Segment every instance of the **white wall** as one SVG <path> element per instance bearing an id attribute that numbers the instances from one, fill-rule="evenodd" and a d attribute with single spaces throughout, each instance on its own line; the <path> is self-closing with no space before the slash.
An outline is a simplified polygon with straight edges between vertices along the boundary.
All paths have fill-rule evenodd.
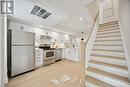
<path id="1" fill-rule="evenodd" d="M 87 10 L 93 20 L 94 20 L 94 19 L 98 12 L 99 8 L 98 9 L 98 4 L 96 3 L 99 3 L 95 0 L 93 0 L 91 3 L 87 4 Z"/>
<path id="2" fill-rule="evenodd" d="M 0 73 L 1 76 L 0 77 L 0 82 L 1 82 L 0 86 L 3 87 L 4 87 L 4 84 L 8 82 L 7 73 L 7 48 L 6 50 L 7 46 L 6 43 L 7 45 L 7 40 L 6 35 L 7 37 L 7 31 L 6 33 L 7 29 L 7 17 L 2 15 L 1 17 L 0 15 L 0 70 L 1 68 Z"/>
<path id="3" fill-rule="evenodd" d="M 3 55 L 1 54 L 3 54 L 2 51 L 2 46 L 3 48 L 2 43 L 2 32 L 1 34 L 2 30 L 3 27 L 2 24 L 3 21 L 2 20 L 4 19 L 0 18 L 0 87 L 2 87 L 3 83 L 2 80 L 3 80 L 2 76 L 3 68 L 2 69 L 3 63 L 2 65 L 3 61 L 3 58 L 2 60 Z"/>
<path id="4" fill-rule="evenodd" d="M 125 47 L 125 50 L 127 59 L 127 63 L 129 70 L 129 80 L 130 78 L 130 0 L 119 0 L 119 15 L 118 15 L 121 28 L 121 30 L 123 38 L 125 45 L 124 43 Z"/>

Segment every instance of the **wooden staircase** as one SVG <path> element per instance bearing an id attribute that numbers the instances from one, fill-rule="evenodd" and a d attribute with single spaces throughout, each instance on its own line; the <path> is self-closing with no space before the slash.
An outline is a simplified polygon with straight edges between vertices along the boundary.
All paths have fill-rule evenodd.
<path id="1" fill-rule="evenodd" d="M 88 67 L 86 71 L 86 79 L 85 83 L 86 87 L 130 87 L 130 80 L 128 80 L 128 71 L 126 63 L 125 54 L 123 46 L 122 39 L 119 27 L 118 21 L 113 21 L 108 23 L 100 24 L 98 29 L 97 32 L 95 41 L 93 47 L 90 60 L 88 62 Z"/>

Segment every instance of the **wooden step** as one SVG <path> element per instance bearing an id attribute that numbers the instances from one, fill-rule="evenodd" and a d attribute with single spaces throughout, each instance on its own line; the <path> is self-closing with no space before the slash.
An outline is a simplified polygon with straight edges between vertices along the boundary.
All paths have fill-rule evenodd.
<path id="1" fill-rule="evenodd" d="M 122 35 L 118 32 L 119 33 L 114 33 L 104 34 L 100 34 L 95 37 L 102 37 L 107 36 L 105 37 L 109 36 L 120 35 L 120 36 Z"/>
<path id="2" fill-rule="evenodd" d="M 114 49 L 113 50 L 109 49 L 91 49 L 94 51 L 98 51 L 111 52 L 124 52 L 124 50 L 120 50 Z"/>
<path id="3" fill-rule="evenodd" d="M 106 46 L 124 46 L 121 44 L 108 44 L 110 45 L 106 44 L 95 44 L 92 46 L 103 46 L 101 47 Z"/>
<path id="4" fill-rule="evenodd" d="M 128 77 L 128 69 L 126 67 L 113 64 L 104 63 L 96 61 L 90 60 L 88 64 L 88 67 L 94 68 L 107 72 L 111 73 L 116 74 L 123 77 Z"/>
<path id="5" fill-rule="evenodd" d="M 120 34 L 120 30 L 116 29 L 118 30 L 107 31 L 99 32 L 96 33 L 98 34 L 109 33 L 115 32 L 119 32 Z"/>
<path id="6" fill-rule="evenodd" d="M 128 78 L 123 77 L 112 73 L 107 72 L 93 68 L 89 68 L 87 69 L 88 75 L 89 76 L 90 76 L 94 78 L 107 83 L 117 87 L 130 87 L 130 80 L 129 82 Z"/>
<path id="7" fill-rule="evenodd" d="M 103 35 L 106 34 L 104 35 L 112 34 L 116 34 L 116 33 L 120 34 L 120 31 L 111 31 L 113 32 L 102 33 L 98 33 L 95 35 Z"/>
<path id="8" fill-rule="evenodd" d="M 102 54 L 101 55 L 97 54 L 91 54 L 91 56 L 100 57 L 110 58 L 114 58 L 120 60 L 124 60 L 125 58 L 126 57 L 121 57 L 113 56 Z"/>
<path id="9" fill-rule="evenodd" d="M 94 50 L 93 49 L 92 54 L 105 55 L 112 56 L 121 57 L 125 57 L 125 53 L 123 52 L 118 52 L 114 51 L 116 52 L 112 51 L 102 51 L 98 50 Z"/>
<path id="10" fill-rule="evenodd" d="M 95 38 L 105 38 L 116 37 L 121 37 L 121 35 L 112 35 L 110 36 L 98 36 Z"/>
<path id="11" fill-rule="evenodd" d="M 108 26 L 106 25 L 118 24 L 118 21 L 112 21 L 114 22 L 109 22 L 101 24 L 98 25 L 101 26 L 106 26 L 104 25 Z"/>
<path id="12" fill-rule="evenodd" d="M 101 27 L 112 26 L 116 25 L 119 26 L 119 24 L 118 23 L 114 23 L 112 24 L 100 25 L 97 27 Z"/>
<path id="13" fill-rule="evenodd" d="M 90 60 L 92 60 L 105 63 L 112 64 L 113 64 L 126 67 L 127 65 L 126 60 L 125 59 L 115 58 L 102 57 L 94 56 L 89 57 L 92 59 Z"/>
<path id="14" fill-rule="evenodd" d="M 95 40 L 95 42 L 107 42 L 112 41 L 110 42 L 117 41 L 122 41 L 122 39 L 116 39 L 114 40 Z"/>
<path id="15" fill-rule="evenodd" d="M 122 45 L 122 41 L 98 41 L 93 43 L 96 45 L 100 45 L 98 44 L 103 45 Z"/>
<path id="16" fill-rule="evenodd" d="M 107 26 L 99 27 L 98 30 L 106 29 L 113 28 L 119 28 L 119 25 L 109 25 L 111 26 Z"/>
<path id="17" fill-rule="evenodd" d="M 120 36 L 118 37 L 108 37 L 96 38 L 96 40 L 113 40 L 122 39 Z"/>
<path id="18" fill-rule="evenodd" d="M 101 81 L 89 76 L 86 76 L 85 85 L 87 87 L 115 87 L 111 85 Z"/>
<path id="19" fill-rule="evenodd" d="M 105 45 L 101 46 L 103 45 L 97 45 L 95 46 L 94 44 L 93 49 L 95 49 L 108 50 L 124 50 L 123 46 L 117 46 L 109 45 L 103 46 Z"/>
<path id="20" fill-rule="evenodd" d="M 98 30 L 96 31 L 101 32 L 108 31 L 119 30 L 118 26 L 117 28 L 113 28 L 105 29 Z"/>

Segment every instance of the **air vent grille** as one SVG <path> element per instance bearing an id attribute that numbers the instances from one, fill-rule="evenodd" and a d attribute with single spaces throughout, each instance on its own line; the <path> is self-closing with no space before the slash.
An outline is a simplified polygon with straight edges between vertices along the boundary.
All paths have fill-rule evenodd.
<path id="1" fill-rule="evenodd" d="M 31 14 L 36 15 L 39 11 L 41 8 L 40 7 L 35 5 L 32 11 L 31 10 Z"/>
<path id="2" fill-rule="evenodd" d="M 49 12 L 48 12 L 43 16 L 41 17 L 44 19 L 45 19 L 52 14 Z"/>
<path id="3" fill-rule="evenodd" d="M 48 18 L 52 13 L 51 13 L 44 9 L 36 5 L 35 5 L 31 12 L 31 14 L 35 15 L 44 19 Z"/>

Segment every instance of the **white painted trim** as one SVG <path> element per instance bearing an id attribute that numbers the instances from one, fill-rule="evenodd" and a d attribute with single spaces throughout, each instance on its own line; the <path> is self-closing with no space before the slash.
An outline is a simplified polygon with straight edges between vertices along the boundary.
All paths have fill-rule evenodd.
<path id="1" fill-rule="evenodd" d="M 121 34 L 123 45 L 125 53 L 125 56 L 127 61 L 125 62 L 127 62 L 128 72 L 129 77 L 128 77 L 130 80 L 130 68 L 129 64 L 130 64 L 128 53 L 127 48 L 126 50 L 127 47 L 125 42 L 123 32 L 122 34 L 122 29 L 120 20 L 118 20 L 119 26 L 119 27 Z"/>
<path id="2" fill-rule="evenodd" d="M 2 19 L 0 17 L 0 87 L 2 87 L 2 35 L 1 34 L 2 30 L 2 26 L 1 25 Z"/>
<path id="3" fill-rule="evenodd" d="M 90 60 L 90 56 L 92 52 L 92 47 L 93 49 L 94 42 L 96 38 L 97 29 L 98 29 L 99 20 L 98 17 L 95 23 L 94 28 L 88 42 L 85 48 L 85 68 L 88 68 L 88 61 Z"/>

